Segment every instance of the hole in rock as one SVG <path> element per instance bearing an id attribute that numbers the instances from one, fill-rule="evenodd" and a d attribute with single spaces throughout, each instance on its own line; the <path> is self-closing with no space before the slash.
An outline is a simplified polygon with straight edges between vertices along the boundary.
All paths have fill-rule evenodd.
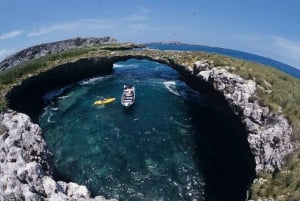
<path id="1" fill-rule="evenodd" d="M 106 197 L 124 200 L 245 200 L 246 190 L 254 175 L 254 162 L 246 138 L 246 132 L 238 117 L 234 115 L 222 96 L 202 90 L 196 81 L 189 82 L 188 78 L 184 78 L 193 88 L 186 85 L 177 72 L 166 65 L 147 60 L 128 59 L 130 60 L 114 63 L 113 72 L 92 78 L 53 87 L 46 93 L 38 93 L 38 99 L 31 90 L 26 92 L 33 95 L 27 104 L 18 104 L 18 110 L 28 112 L 40 125 L 50 150 L 54 155 L 55 175 L 56 179 L 62 179 L 86 185 L 93 195 L 102 195 Z M 126 109 L 121 106 L 120 99 L 124 83 L 135 85 L 136 91 L 136 103 L 130 108 Z M 116 101 L 106 105 L 98 106 L 93 105 L 94 101 L 102 98 L 115 97 Z M 31 105 L 35 100 L 40 100 L 36 108 Z M 22 95 L 18 101 L 22 102 Z"/>

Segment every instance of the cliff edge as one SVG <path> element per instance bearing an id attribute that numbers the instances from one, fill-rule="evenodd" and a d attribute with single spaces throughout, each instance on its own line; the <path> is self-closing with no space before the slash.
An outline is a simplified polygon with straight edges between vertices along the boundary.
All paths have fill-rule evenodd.
<path id="1" fill-rule="evenodd" d="M 34 59 L 40 58 L 40 57 L 52 54 L 63 52 L 63 51 L 77 48 L 82 47 L 92 47 L 97 45 L 106 44 L 116 43 L 118 41 L 117 40 L 110 37 L 104 37 L 96 38 L 92 37 L 86 38 L 81 38 L 79 37 L 77 38 L 65 40 L 49 43 L 42 44 L 30 47 L 20 51 L 8 57 L 2 61 L 0 63 L 0 72 L 13 67 L 21 63 Z"/>
<path id="2" fill-rule="evenodd" d="M 90 199 L 90 193 L 85 186 L 82 186 L 72 182 L 68 183 L 61 181 L 57 181 L 53 180 L 51 167 L 49 163 L 51 155 L 47 148 L 46 142 L 44 141 L 40 127 L 36 124 L 32 123 L 30 118 L 26 115 L 21 113 L 9 112 L 1 116 L 0 131 L 0 182 L 0 200 L 29 200 L 70 201 L 74 200 L 89 201 L 106 201 L 105 197 L 99 196 Z"/>
<path id="3" fill-rule="evenodd" d="M 291 141 L 292 132 L 292 128 L 285 117 L 282 115 L 277 115 L 270 111 L 270 109 L 266 106 L 260 106 L 255 97 L 256 95 L 256 83 L 252 80 L 246 80 L 235 74 L 229 73 L 226 68 L 211 67 L 211 63 L 207 61 L 197 61 L 194 65 L 193 70 L 191 73 L 211 86 L 215 90 L 221 93 L 225 98 L 235 114 L 237 114 L 245 125 L 248 135 L 246 136 L 256 163 L 256 173 L 264 170 L 273 172 L 277 167 L 279 170 L 284 162 L 284 158 L 295 149 L 296 145 L 295 143 Z"/>
<path id="4" fill-rule="evenodd" d="M 231 67 L 226 66 L 216 67 L 213 62 L 206 60 L 199 60 L 195 62 L 193 67 L 179 59 L 186 57 L 190 53 L 152 51 L 148 50 L 142 50 L 140 51 L 106 52 L 102 51 L 100 56 L 97 51 L 93 56 L 100 59 L 92 59 L 96 66 L 105 66 L 105 62 L 109 68 L 115 62 L 132 58 L 144 59 L 148 59 L 166 64 L 177 70 L 183 77 L 192 78 L 199 85 L 205 85 L 223 95 L 234 113 L 239 116 L 247 131 L 247 136 L 243 136 L 248 140 L 256 165 L 256 172 L 265 171 L 272 172 L 277 169 L 280 169 L 287 154 L 293 151 L 298 146 L 291 140 L 292 132 L 292 127 L 283 115 L 275 114 L 266 106 L 262 106 L 257 100 L 256 95 L 257 83 L 251 79 L 245 79 L 235 74 L 229 72 Z M 48 151 L 40 129 L 38 125 L 32 123 L 28 116 L 20 113 L 9 112 L 2 115 L 0 119 L 0 169 L 1 171 L 0 200 L 14 199 L 17 198 L 23 199 L 44 200 L 105 200 L 105 198 L 99 196 L 92 199 L 86 187 L 71 183 L 53 180 L 51 166 L 49 162 L 51 156 Z M 81 60 L 73 61 L 72 73 L 76 73 L 81 65 L 75 65 Z M 94 66 L 88 65 L 84 69 L 85 72 L 89 66 L 91 68 Z M 67 66 L 62 65 L 61 68 L 67 68 Z M 100 65 L 98 61 L 103 61 Z"/>

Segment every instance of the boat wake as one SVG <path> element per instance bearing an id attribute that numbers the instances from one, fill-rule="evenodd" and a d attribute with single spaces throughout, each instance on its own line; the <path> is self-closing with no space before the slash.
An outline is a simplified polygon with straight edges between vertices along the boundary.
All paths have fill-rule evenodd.
<path id="1" fill-rule="evenodd" d="M 113 68 L 125 68 L 123 67 L 130 68 L 134 68 L 138 67 L 138 64 L 125 64 L 115 63 L 114 65 L 113 63 Z"/>
<path id="2" fill-rule="evenodd" d="M 164 85 L 169 91 L 170 92 L 175 95 L 177 96 L 181 96 L 177 89 L 176 84 L 176 82 L 174 81 L 167 81 L 163 82 Z"/>
<path id="3" fill-rule="evenodd" d="M 43 96 L 43 100 L 46 101 L 50 101 L 64 93 L 66 90 L 72 87 L 72 85 L 67 85 L 67 86 L 57 89 L 52 90 L 48 92 Z"/>
<path id="4" fill-rule="evenodd" d="M 102 77 L 98 77 L 86 79 L 78 82 L 79 85 L 86 85 L 93 84 L 99 81 L 101 81 L 105 79 L 112 77 L 110 76 L 100 76 Z"/>

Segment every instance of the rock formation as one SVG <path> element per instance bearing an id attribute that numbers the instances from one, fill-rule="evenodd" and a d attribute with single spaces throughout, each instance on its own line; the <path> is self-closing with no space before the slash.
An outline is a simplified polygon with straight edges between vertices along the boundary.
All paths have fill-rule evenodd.
<path id="1" fill-rule="evenodd" d="M 213 67 L 213 63 L 206 61 L 196 61 L 191 74 L 202 80 L 223 95 L 235 113 L 240 116 L 247 130 L 248 134 L 247 138 L 255 160 L 256 166 L 256 172 L 263 170 L 272 171 L 276 168 L 280 168 L 284 161 L 285 156 L 295 149 L 295 145 L 291 140 L 292 128 L 285 117 L 281 115 L 276 115 L 270 111 L 267 106 L 260 106 L 255 98 L 256 83 L 252 80 L 246 80 L 237 75 L 230 73 L 224 68 Z"/>
<path id="2" fill-rule="evenodd" d="M 22 63 L 29 60 L 38 58 L 47 55 L 61 52 L 67 50 L 74 49 L 80 47 L 90 47 L 101 44 L 112 43 L 117 43 L 116 39 L 110 38 L 111 37 L 93 38 L 94 37 L 88 38 L 82 38 L 78 37 L 73 39 L 65 40 L 49 43 L 33 46 L 29 48 L 20 51 L 13 55 L 8 57 L 1 62 L 0 63 L 0 71 L 10 68 L 20 63 Z"/>
<path id="3" fill-rule="evenodd" d="M 71 72 L 66 70 L 71 70 L 74 72 L 80 72 L 80 62 L 93 61 L 95 69 L 100 66 L 106 66 L 110 67 L 115 62 L 132 58 L 145 59 L 149 59 L 170 65 L 180 73 L 185 76 L 194 80 L 200 85 L 205 85 L 223 95 L 232 109 L 234 113 L 238 115 L 246 127 L 248 134 L 247 138 L 256 163 L 256 172 L 263 170 L 272 171 L 277 168 L 280 168 L 286 155 L 295 149 L 295 145 L 291 140 L 292 129 L 285 117 L 281 115 L 276 115 L 270 111 L 268 107 L 259 105 L 256 99 L 256 83 L 252 80 L 246 80 L 237 75 L 228 72 L 225 67 L 215 67 L 213 63 L 209 61 L 196 61 L 193 68 L 191 68 L 184 64 L 176 63 L 173 59 L 160 57 L 155 55 L 146 55 L 141 51 L 137 51 L 118 56 L 116 52 L 112 52 L 113 56 L 100 57 L 81 59 L 79 63 L 73 63 L 70 67 L 65 64 L 47 72 L 61 74 L 59 78 L 64 79 L 62 72 Z M 50 155 L 38 125 L 32 123 L 27 115 L 10 112 L 3 115 L 0 119 L 0 147 L 1 151 L 0 156 L 0 200 L 18 199 L 33 200 L 106 200 L 102 197 L 90 198 L 90 194 L 86 187 L 78 185 L 74 183 L 66 183 L 62 181 L 56 181 L 52 179 L 51 163 L 49 163 Z M 0 69 L 6 69 L 22 61 L 41 56 L 47 47 L 42 45 L 26 49 L 18 57 L 18 54 L 3 61 L 0 65 Z M 80 43 L 88 45 L 93 43 L 87 41 Z M 63 47 L 58 45 L 57 51 L 62 51 Z M 45 72 L 42 75 L 46 77 L 50 75 Z M 104 41 L 111 41 L 110 37 Z M 53 43 L 53 47 L 57 47 L 57 44 Z M 35 47 L 39 50 L 34 53 Z M 56 48 L 48 48 L 48 50 L 53 50 Z M 81 71 L 88 72 L 85 68 Z M 76 45 L 74 40 L 71 44 Z M 98 65 L 101 60 L 101 65 Z M 68 44 L 64 42 L 61 44 Z M 75 79 L 79 78 L 74 76 Z"/>
<path id="4" fill-rule="evenodd" d="M 38 200 L 61 201 L 70 201 L 74 200 L 91 201 L 103 201 L 107 200 L 103 196 L 98 196 L 94 198 L 90 198 L 90 193 L 85 186 L 81 186 L 73 182 L 68 183 L 61 181 L 54 181 L 52 177 L 52 170 L 49 162 L 51 157 L 48 151 L 46 143 L 43 138 L 40 127 L 36 124 L 32 123 L 30 118 L 26 115 L 21 113 L 9 112 L 1 116 L 0 131 L 0 201 L 13 200 Z"/>

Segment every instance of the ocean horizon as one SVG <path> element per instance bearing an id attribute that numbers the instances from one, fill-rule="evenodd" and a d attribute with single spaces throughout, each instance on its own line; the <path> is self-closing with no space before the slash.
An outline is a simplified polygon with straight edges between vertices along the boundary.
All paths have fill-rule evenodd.
<path id="1" fill-rule="evenodd" d="M 237 50 L 230 49 L 218 47 L 202 45 L 189 44 L 181 43 L 168 43 L 155 42 L 151 43 L 145 43 L 146 47 L 154 49 L 165 50 L 169 50 L 190 51 L 203 51 L 203 52 L 219 54 L 232 57 L 249 61 L 258 63 L 276 68 L 282 71 L 299 79 L 300 79 L 300 70 L 295 67 L 276 60 L 262 56 L 252 53 L 245 52 Z"/>

